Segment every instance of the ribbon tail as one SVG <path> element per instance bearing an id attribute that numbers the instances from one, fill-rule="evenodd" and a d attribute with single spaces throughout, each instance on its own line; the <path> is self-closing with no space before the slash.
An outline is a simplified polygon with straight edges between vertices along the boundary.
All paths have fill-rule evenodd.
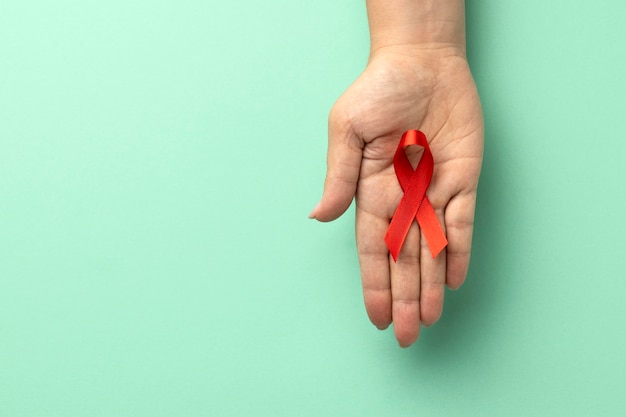
<path id="1" fill-rule="evenodd" d="M 408 187 L 395 212 L 386 233 L 384 240 L 395 263 L 396 262 L 412 223 L 416 217 L 420 207 L 423 203 L 423 199 L 426 188 L 425 184 L 415 181 Z"/>
<path id="2" fill-rule="evenodd" d="M 390 233 L 390 230 L 388 229 L 384 238 L 386 244 L 388 248 L 390 254 L 395 262 L 397 262 L 400 250 L 404 242 L 404 238 L 400 238 L 398 234 L 394 233 Z"/>
<path id="3" fill-rule="evenodd" d="M 424 199 L 418 210 L 416 217 L 433 259 L 437 257 L 442 250 L 447 246 L 448 242 L 445 234 L 434 209 L 426 196 Z"/>

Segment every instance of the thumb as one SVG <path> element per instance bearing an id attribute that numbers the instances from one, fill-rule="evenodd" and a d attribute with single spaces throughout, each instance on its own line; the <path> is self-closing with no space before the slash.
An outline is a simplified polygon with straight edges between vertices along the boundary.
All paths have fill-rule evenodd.
<path id="1" fill-rule="evenodd" d="M 355 194 L 360 171 L 364 143 L 354 132 L 350 124 L 345 118 L 337 117 L 337 112 L 334 108 L 329 117 L 329 135 L 327 159 L 327 171 L 322 198 L 308 217 L 323 222 L 335 220 L 345 212 L 350 205 Z"/>

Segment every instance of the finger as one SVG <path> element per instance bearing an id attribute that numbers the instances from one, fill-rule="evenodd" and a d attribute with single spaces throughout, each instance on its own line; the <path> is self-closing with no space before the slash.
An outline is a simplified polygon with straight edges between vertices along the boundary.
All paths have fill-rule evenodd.
<path id="1" fill-rule="evenodd" d="M 408 347 L 416 341 L 419 335 L 420 325 L 420 306 L 419 302 L 420 292 L 420 233 L 417 223 L 413 222 L 396 262 L 389 256 L 391 289 L 392 293 L 392 316 L 396 338 L 401 347 Z"/>
<path id="2" fill-rule="evenodd" d="M 476 196 L 475 192 L 468 192 L 470 193 L 459 194 L 452 198 L 445 208 L 445 224 L 448 241 L 447 252 L 446 283 L 452 289 L 458 289 L 463 283 L 466 277 L 469 265 L 471 249 L 474 215 Z"/>
<path id="3" fill-rule="evenodd" d="M 371 322 L 381 330 L 387 328 L 392 321 L 391 308 L 391 290 L 389 276 L 389 262 L 388 251 L 384 241 L 384 235 L 388 226 L 388 221 L 384 218 L 376 216 L 364 210 L 357 202 L 356 215 L 356 230 L 357 248 L 361 272 L 365 307 Z"/>
<path id="4" fill-rule="evenodd" d="M 335 219 L 345 212 L 350 205 L 356 191 L 357 182 L 359 177 L 362 155 L 363 143 L 354 133 L 349 122 L 335 106 L 329 117 L 329 138 L 327 158 L 327 170 L 323 195 L 320 201 L 308 217 L 322 221 L 330 221 Z"/>
<path id="5" fill-rule="evenodd" d="M 438 321 L 442 313 L 445 290 L 446 274 L 446 251 L 442 250 L 434 260 L 423 234 L 421 235 L 420 256 L 421 271 L 420 278 L 420 317 L 421 321 L 425 326 L 429 326 Z M 443 209 L 434 207 L 441 225 L 444 226 L 444 216 Z"/>

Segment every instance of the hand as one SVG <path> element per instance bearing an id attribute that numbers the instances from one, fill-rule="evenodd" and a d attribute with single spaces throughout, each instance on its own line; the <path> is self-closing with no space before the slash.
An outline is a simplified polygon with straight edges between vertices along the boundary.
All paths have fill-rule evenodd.
<path id="1" fill-rule="evenodd" d="M 373 51 L 365 71 L 334 105 L 329 118 L 328 166 L 322 199 L 310 216 L 320 221 L 331 221 L 343 214 L 356 194 L 356 234 L 365 306 L 370 319 L 379 329 L 386 329 L 393 321 L 395 335 L 401 347 L 407 347 L 417 340 L 421 323 L 429 327 L 441 317 L 445 285 L 455 290 L 464 282 L 469 264 L 476 192 L 482 161 L 484 127 L 479 98 L 463 51 L 457 48 L 422 49 L 408 46 L 390 46 Z M 416 221 L 412 225 L 397 262 L 392 261 L 384 241 L 386 230 L 402 195 L 393 167 L 392 159 L 402 133 L 410 129 L 422 130 L 428 139 L 435 163 L 433 177 L 427 194 L 446 233 L 449 245 L 433 260 Z M 419 159 L 420 150 L 411 148 L 413 154 L 408 156 L 415 164 Z"/>

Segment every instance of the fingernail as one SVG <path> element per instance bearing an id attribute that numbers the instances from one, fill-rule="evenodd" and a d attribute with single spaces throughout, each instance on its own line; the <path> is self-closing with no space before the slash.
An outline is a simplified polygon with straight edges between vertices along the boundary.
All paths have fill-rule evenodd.
<path id="1" fill-rule="evenodd" d="M 411 346 L 409 345 L 404 345 L 400 343 L 399 344 L 400 348 L 405 349 L 409 348 Z"/>
<path id="2" fill-rule="evenodd" d="M 308 216 L 309 219 L 315 219 L 317 212 L 320 206 L 321 202 L 319 202 L 313 209 Z"/>
<path id="3" fill-rule="evenodd" d="M 386 330 L 389 326 L 390 325 L 375 325 L 378 329 L 379 330 L 384 331 L 382 330 Z"/>

